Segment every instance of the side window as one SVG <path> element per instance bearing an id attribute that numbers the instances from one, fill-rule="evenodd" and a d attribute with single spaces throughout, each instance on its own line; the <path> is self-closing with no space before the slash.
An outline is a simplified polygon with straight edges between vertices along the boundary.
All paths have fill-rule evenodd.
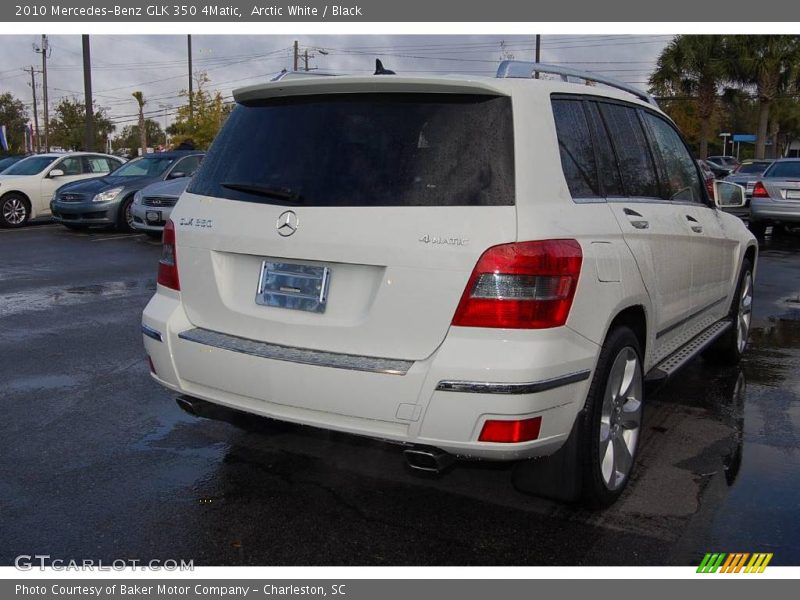
<path id="1" fill-rule="evenodd" d="M 101 174 L 109 172 L 108 163 L 104 157 L 94 156 L 87 156 L 85 159 L 85 173 Z"/>
<path id="2" fill-rule="evenodd" d="M 65 176 L 81 175 L 83 172 L 82 161 L 81 157 L 67 157 L 60 162 L 55 168 L 60 169 L 64 172 Z"/>
<path id="3" fill-rule="evenodd" d="M 653 135 L 654 145 L 662 163 L 665 180 L 663 184 L 665 199 L 697 202 L 701 202 L 703 198 L 702 186 L 695 163 L 679 135 L 672 126 L 663 119 L 651 113 L 645 113 L 645 119 Z"/>
<path id="4" fill-rule="evenodd" d="M 188 176 L 192 176 L 197 169 L 201 161 L 202 157 L 197 155 L 184 158 L 178 162 L 172 171 L 173 173 L 181 172 Z"/>
<path id="5" fill-rule="evenodd" d="M 107 158 L 103 158 L 106 162 L 107 166 L 109 172 L 115 170 L 123 164 L 119 161 L 113 159 Z"/>
<path id="6" fill-rule="evenodd" d="M 587 102 L 589 122 L 593 137 L 598 166 L 598 173 L 605 196 L 609 197 L 625 195 L 618 165 L 607 129 L 604 123 L 596 102 Z"/>
<path id="7" fill-rule="evenodd" d="M 592 141 L 587 120 L 582 101 L 578 100 L 556 99 L 552 101 L 562 167 L 572 198 L 600 197 L 598 178 Z"/>
<path id="8" fill-rule="evenodd" d="M 607 126 L 618 161 L 621 177 L 625 192 L 628 196 L 660 198 L 659 182 L 649 145 L 635 108 L 621 105 L 603 102 L 599 104 L 602 116 Z"/>

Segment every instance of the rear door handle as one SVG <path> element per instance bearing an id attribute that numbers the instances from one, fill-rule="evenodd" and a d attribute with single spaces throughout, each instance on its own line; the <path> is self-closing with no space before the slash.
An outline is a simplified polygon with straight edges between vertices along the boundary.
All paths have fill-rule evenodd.
<path id="1" fill-rule="evenodd" d="M 695 218 L 690 215 L 686 215 L 686 219 L 690 222 L 690 227 L 693 232 L 698 234 L 703 233 L 703 227 Z"/>
<path id="2" fill-rule="evenodd" d="M 628 208 L 624 208 L 623 211 L 628 218 L 632 226 L 637 229 L 649 229 L 649 222 L 639 213 L 633 210 Z"/>

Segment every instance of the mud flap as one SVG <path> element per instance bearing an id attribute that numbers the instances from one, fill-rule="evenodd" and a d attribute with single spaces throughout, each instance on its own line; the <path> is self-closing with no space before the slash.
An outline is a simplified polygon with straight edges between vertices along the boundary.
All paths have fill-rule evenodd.
<path id="1" fill-rule="evenodd" d="M 578 414 L 570 434 L 563 446 L 556 452 L 550 456 L 526 460 L 516 464 L 512 473 L 512 483 L 517 490 L 523 493 L 542 497 L 563 502 L 575 502 L 580 500 L 582 490 L 581 485 L 581 465 L 579 425 L 582 415 Z"/>

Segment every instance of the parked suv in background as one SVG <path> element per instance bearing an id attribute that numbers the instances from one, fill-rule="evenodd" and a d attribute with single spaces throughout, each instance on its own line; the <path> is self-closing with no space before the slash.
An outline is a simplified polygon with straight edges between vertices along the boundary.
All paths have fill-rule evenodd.
<path id="1" fill-rule="evenodd" d="M 54 219 L 71 229 L 81 229 L 93 226 L 115 227 L 118 231 L 131 231 L 133 224 L 133 216 L 131 210 L 134 194 L 151 183 L 190 176 L 195 172 L 203 156 L 203 152 L 191 151 L 173 151 L 150 154 L 132 160 L 106 177 L 87 182 L 79 182 L 61 187 L 52 199 L 51 206 Z"/>
<path id="2" fill-rule="evenodd" d="M 742 222 L 711 204 L 698 168 L 676 128 L 647 95 L 621 83 L 588 74 L 578 75 L 614 88 L 531 78 L 533 71 L 576 75 L 574 70 L 511 61 L 502 64 L 496 78 L 467 77 L 339 76 L 276 81 L 235 91 L 236 106 L 166 226 L 157 290 L 142 314 L 143 339 L 156 381 L 180 394 L 179 403 L 195 415 L 220 416 L 220 407 L 400 443 L 412 468 L 439 472 L 456 458 L 516 461 L 514 480 L 519 489 L 605 506 L 616 500 L 629 480 L 641 436 L 645 380 L 663 380 L 700 352 L 719 361 L 736 362 L 747 346 L 757 244 Z M 743 187 L 716 181 L 719 204 L 744 204 Z M 554 475 L 561 482 L 543 493 L 541 485 Z"/>
<path id="3" fill-rule="evenodd" d="M 30 219 L 50 215 L 50 201 L 56 189 L 67 183 L 98 177 L 119 167 L 124 161 L 116 156 L 92 153 L 72 152 L 65 154 L 40 154 L 27 157 L 6 168 L 0 176 L 0 227 L 23 227 Z"/>

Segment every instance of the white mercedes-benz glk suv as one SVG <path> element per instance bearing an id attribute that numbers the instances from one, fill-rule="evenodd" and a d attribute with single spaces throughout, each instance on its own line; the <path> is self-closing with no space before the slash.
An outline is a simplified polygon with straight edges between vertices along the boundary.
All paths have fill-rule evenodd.
<path id="1" fill-rule="evenodd" d="M 154 379 L 179 394 L 179 404 L 196 415 L 219 415 L 219 407 L 402 444 L 411 467 L 439 472 L 456 458 L 518 461 L 514 480 L 521 490 L 539 491 L 544 480 L 558 480 L 549 495 L 605 506 L 617 499 L 630 477 L 641 431 L 644 383 L 667 378 L 698 353 L 717 360 L 736 361 L 746 348 L 758 244 L 739 219 L 718 208 L 745 204 L 743 187 L 717 181 L 714 205 L 681 134 L 647 94 L 610 79 L 542 64 L 505 62 L 495 78 L 374 76 L 288 77 L 235 91 L 237 104 L 165 228 L 156 293 L 143 312 L 142 329 Z M 562 80 L 531 78 L 533 71 L 558 73 Z M 570 82 L 578 78 L 595 82 L 590 86 Z"/>

